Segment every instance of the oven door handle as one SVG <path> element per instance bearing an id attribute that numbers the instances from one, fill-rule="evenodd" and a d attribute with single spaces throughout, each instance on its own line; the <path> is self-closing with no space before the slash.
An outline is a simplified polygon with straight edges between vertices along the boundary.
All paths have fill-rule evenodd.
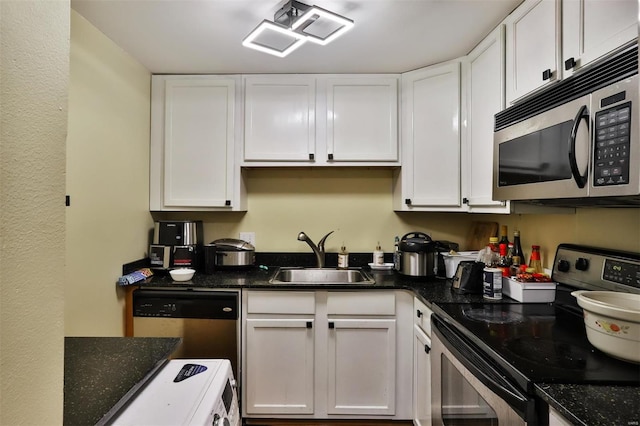
<path id="1" fill-rule="evenodd" d="M 477 354 L 477 350 L 472 347 L 454 332 L 450 328 L 442 319 L 432 315 L 432 330 L 436 336 L 470 372 L 492 391 L 498 395 L 526 420 L 533 415 L 534 405 L 531 398 L 510 382 L 482 357 Z"/>
<path id="2" fill-rule="evenodd" d="M 576 141 L 578 129 L 582 120 L 584 119 L 588 130 L 589 126 L 589 112 L 586 105 L 582 105 L 575 118 L 571 131 L 568 143 L 569 142 L 568 153 L 571 171 L 573 177 L 576 183 L 579 188 L 584 188 L 587 182 L 587 174 L 588 172 L 583 175 L 579 172 L 576 156 Z"/>

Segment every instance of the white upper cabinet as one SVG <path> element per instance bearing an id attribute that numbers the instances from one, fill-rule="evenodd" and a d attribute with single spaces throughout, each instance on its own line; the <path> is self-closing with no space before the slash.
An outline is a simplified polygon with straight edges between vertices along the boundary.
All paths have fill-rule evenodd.
<path id="1" fill-rule="evenodd" d="M 635 39 L 638 35 L 638 0 L 563 0 L 562 20 L 563 34 L 562 44 L 564 75 L 565 77 L 621 46 Z"/>
<path id="2" fill-rule="evenodd" d="M 446 63 L 410 72 L 402 75 L 402 169 L 397 173 L 394 185 L 394 209 L 399 210 L 430 210 L 434 211 L 457 210 L 461 209 L 460 165 L 460 61 Z"/>
<path id="3" fill-rule="evenodd" d="M 244 76 L 245 92 L 245 133 L 243 166 L 329 166 L 333 165 L 372 166 L 398 166 L 398 77 L 394 75 L 263 75 L 265 76 Z"/>
<path id="4" fill-rule="evenodd" d="M 398 87 L 398 79 L 394 77 L 376 77 L 329 77 L 326 82 L 326 127 L 327 159 L 338 162 L 349 161 L 387 161 L 396 162 L 398 158 Z"/>
<path id="5" fill-rule="evenodd" d="M 492 188 L 494 115 L 503 109 L 505 103 L 504 86 L 504 28 L 501 24 L 468 55 L 463 65 L 463 82 L 465 105 L 463 116 L 464 132 L 462 157 L 461 157 L 463 180 L 463 200 L 468 206 L 470 212 L 509 213 L 508 202 L 492 201 Z"/>
<path id="6" fill-rule="evenodd" d="M 316 85 L 314 76 L 248 76 L 244 78 L 245 88 L 245 124 L 244 161 L 283 161 L 312 162 L 315 154 L 316 134 Z"/>
<path id="7" fill-rule="evenodd" d="M 505 20 L 506 30 L 506 95 L 508 103 L 512 103 L 520 98 L 549 84 L 561 78 L 560 55 L 561 28 L 560 27 L 561 0 L 526 0 L 523 4 L 519 7 Z"/>
<path id="8" fill-rule="evenodd" d="M 153 75 L 152 82 L 150 169 L 150 210 L 246 210 L 245 194 L 241 180 L 240 169 L 235 157 L 235 144 L 238 133 L 238 95 L 236 91 L 237 78 L 226 76 L 167 76 Z"/>

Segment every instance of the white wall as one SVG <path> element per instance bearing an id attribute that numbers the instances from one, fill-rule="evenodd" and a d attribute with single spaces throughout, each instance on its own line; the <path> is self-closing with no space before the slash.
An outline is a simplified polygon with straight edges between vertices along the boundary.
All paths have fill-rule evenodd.
<path id="1" fill-rule="evenodd" d="M 70 336 L 123 336 L 123 293 L 116 286 L 117 278 L 122 274 L 121 265 L 145 257 L 148 245 L 148 230 L 154 225 L 148 210 L 149 184 L 150 75 L 146 69 L 73 10 L 71 14 L 71 44 L 69 106 L 69 133 L 67 143 L 67 193 L 71 198 L 71 205 L 67 209 L 67 273 L 65 303 L 65 335 Z"/>
<path id="2" fill-rule="evenodd" d="M 69 1 L 0 1 L 0 184 L 0 271 L 0 384 L 0 425 L 49 425 L 62 424 L 63 402 L 63 324 L 65 265 L 65 140 L 66 136 L 69 53 Z"/>

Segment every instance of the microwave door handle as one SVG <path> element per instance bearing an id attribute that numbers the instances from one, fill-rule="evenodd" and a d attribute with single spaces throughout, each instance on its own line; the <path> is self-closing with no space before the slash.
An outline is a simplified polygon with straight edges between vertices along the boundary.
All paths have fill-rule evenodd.
<path id="1" fill-rule="evenodd" d="M 582 119 L 584 119 L 588 130 L 589 124 L 589 112 L 587 106 L 583 105 L 576 116 L 572 127 L 569 139 L 569 158 L 572 175 L 576 183 L 579 188 L 584 188 L 587 182 L 587 172 L 583 176 L 578 169 L 575 150 L 576 148 L 576 140 L 578 129 Z"/>

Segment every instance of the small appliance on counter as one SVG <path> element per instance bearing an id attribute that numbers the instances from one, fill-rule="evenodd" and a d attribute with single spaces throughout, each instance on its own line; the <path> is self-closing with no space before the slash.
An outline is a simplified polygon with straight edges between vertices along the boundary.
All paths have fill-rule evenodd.
<path id="1" fill-rule="evenodd" d="M 398 272 L 403 275 L 417 277 L 434 277 L 440 274 L 440 270 L 444 271 L 444 262 L 440 258 L 439 253 L 458 249 L 458 244 L 447 241 L 433 241 L 430 236 L 422 232 L 411 232 L 404 235 L 400 240 L 398 245 L 399 251 L 399 268 Z"/>
<path id="2" fill-rule="evenodd" d="M 472 260 L 463 260 L 458 263 L 456 271 L 452 279 L 452 290 L 461 294 L 483 294 L 483 271 L 485 264 L 481 262 L 477 262 Z"/>
<path id="3" fill-rule="evenodd" d="M 219 268 L 241 268 L 255 265 L 255 247 L 251 244 L 243 240 L 230 238 L 222 238 L 214 241 L 204 247 L 205 251 L 205 272 L 209 274 L 213 273 Z"/>
<path id="4" fill-rule="evenodd" d="M 153 239 L 149 249 L 150 264 L 152 269 L 161 270 L 167 270 L 175 268 L 192 268 L 196 270 L 200 269 L 202 265 L 203 249 L 203 225 L 202 221 L 159 221 L 154 223 Z"/>

